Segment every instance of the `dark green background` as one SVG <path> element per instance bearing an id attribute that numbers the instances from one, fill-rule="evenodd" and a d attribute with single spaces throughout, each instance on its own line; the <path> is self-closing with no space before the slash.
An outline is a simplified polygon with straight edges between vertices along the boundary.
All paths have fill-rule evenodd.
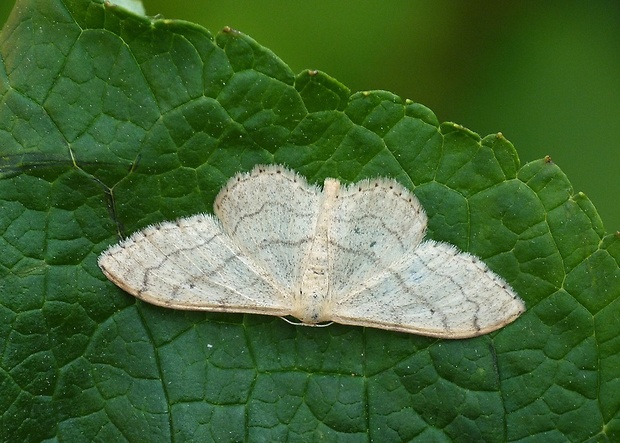
<path id="1" fill-rule="evenodd" d="M 517 2 L 469 1 L 391 1 L 338 2 L 331 0 L 300 1 L 250 0 L 222 1 L 193 0 L 189 1 L 145 0 L 147 14 L 194 21 L 215 32 L 227 25 L 244 32 L 275 52 L 296 72 L 309 68 L 323 70 L 354 90 L 385 89 L 430 107 L 442 121 L 455 121 L 482 135 L 501 131 L 515 146 L 523 163 L 550 155 L 568 176 L 577 191 L 584 191 L 596 206 L 609 233 L 620 229 L 619 180 L 620 144 L 617 134 L 620 123 L 620 3 L 611 1 L 583 2 L 573 1 Z M 0 3 L 0 18 L 3 23 L 14 2 L 5 0 Z"/>

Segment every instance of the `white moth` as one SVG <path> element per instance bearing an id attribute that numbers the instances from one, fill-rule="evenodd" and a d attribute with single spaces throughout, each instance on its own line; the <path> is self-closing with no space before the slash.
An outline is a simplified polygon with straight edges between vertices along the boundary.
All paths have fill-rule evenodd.
<path id="1" fill-rule="evenodd" d="M 215 215 L 201 214 L 148 227 L 111 247 L 100 256 L 99 265 L 107 277 L 122 289 L 149 303 L 177 309 L 292 316 L 308 325 L 330 322 L 386 329 L 442 338 L 467 338 L 491 332 L 515 320 L 525 309 L 524 303 L 506 283 L 479 259 L 448 244 L 424 239 L 427 222 L 425 212 L 414 195 L 394 180 L 380 178 L 343 186 L 335 179 L 326 179 L 322 190 L 283 166 L 257 166 L 252 172 L 235 175 L 221 190 L 214 203 Z"/>

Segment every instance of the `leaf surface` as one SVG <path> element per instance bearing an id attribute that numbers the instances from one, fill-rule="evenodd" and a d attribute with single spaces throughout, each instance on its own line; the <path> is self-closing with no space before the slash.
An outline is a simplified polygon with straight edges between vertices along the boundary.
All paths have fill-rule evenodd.
<path id="1" fill-rule="evenodd" d="M 514 147 L 500 134 L 482 137 L 456 124 L 439 122 L 429 108 L 382 91 L 354 93 L 323 72 L 307 71 L 296 75 L 270 51 L 237 31 L 226 29 L 214 37 L 193 23 L 141 17 L 107 3 L 78 0 L 19 0 L 0 37 L 0 307 L 0 439 L 4 441 L 353 441 L 508 441 L 540 439 L 547 441 L 612 441 L 620 439 L 620 238 L 606 234 L 596 210 L 584 194 L 575 194 L 567 178 L 549 158 L 521 166 Z M 318 184 L 330 176 L 349 182 L 376 176 L 391 176 L 414 191 L 430 216 L 428 236 L 478 255 L 513 286 L 527 304 L 528 311 L 514 323 L 493 334 L 467 340 L 447 341 L 377 330 L 335 325 L 325 328 L 304 328 L 271 317 L 172 311 L 140 303 L 107 281 L 95 263 L 100 252 L 120 238 L 152 223 L 211 210 L 217 191 L 233 175 L 258 163 L 284 163 Z"/>

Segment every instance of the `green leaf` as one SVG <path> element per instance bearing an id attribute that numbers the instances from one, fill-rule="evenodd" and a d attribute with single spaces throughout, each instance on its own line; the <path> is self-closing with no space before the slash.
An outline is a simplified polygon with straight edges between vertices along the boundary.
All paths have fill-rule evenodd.
<path id="1" fill-rule="evenodd" d="M 415 439 L 423 441 L 618 441 L 620 435 L 620 236 L 606 234 L 595 209 L 584 194 L 574 194 L 568 178 L 547 158 L 521 166 L 514 148 L 500 133 L 482 138 L 457 124 L 439 122 L 429 109 L 380 90 L 351 94 L 346 87 L 322 72 L 306 71 L 296 76 L 273 53 L 237 31 L 226 29 L 215 37 L 193 23 L 140 17 L 108 3 L 79 0 L 19 0 L 0 37 L 0 252 L 0 441 L 405 441 Z M 479 256 L 516 289 L 529 310 L 514 323 L 494 333 L 468 340 L 450 341 L 340 325 L 306 329 L 272 317 L 173 311 L 140 303 L 105 279 L 95 262 L 100 253 L 119 238 L 155 222 L 210 210 L 217 191 L 235 173 L 259 163 L 285 163 L 318 184 L 329 175 L 348 182 L 379 175 L 395 178 L 415 191 L 430 216 L 429 237 L 452 243 Z"/>

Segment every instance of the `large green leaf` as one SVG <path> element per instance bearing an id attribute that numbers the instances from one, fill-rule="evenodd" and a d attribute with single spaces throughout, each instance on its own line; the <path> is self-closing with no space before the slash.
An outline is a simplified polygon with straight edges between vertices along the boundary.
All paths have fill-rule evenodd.
<path id="1" fill-rule="evenodd" d="M 229 28 L 213 39 L 207 31 L 191 23 L 139 17 L 107 3 L 79 0 L 19 0 L 1 35 L 0 108 L 0 401 L 0 439 L 4 441 L 355 441 L 506 441 L 543 439 L 547 441 L 612 441 L 620 439 L 620 238 L 606 234 L 594 207 L 583 194 L 574 194 L 567 178 L 549 158 L 521 166 L 513 146 L 499 134 L 483 138 L 453 123 L 439 124 L 429 109 L 382 91 L 354 94 L 324 73 L 304 72 L 295 76 L 281 60 L 249 38 Z M 394 177 L 415 191 L 430 216 L 429 237 L 450 242 L 475 254 L 511 283 L 527 303 L 528 311 L 514 323 L 493 334 L 467 340 L 447 341 L 384 331 L 335 325 L 325 328 L 305 328 L 264 316 L 180 312 L 141 304 L 106 280 L 95 263 L 100 252 L 120 237 L 154 222 L 210 210 L 214 197 L 227 178 L 258 163 L 283 163 L 317 183 L 329 175 L 349 182 L 376 175 Z"/>

